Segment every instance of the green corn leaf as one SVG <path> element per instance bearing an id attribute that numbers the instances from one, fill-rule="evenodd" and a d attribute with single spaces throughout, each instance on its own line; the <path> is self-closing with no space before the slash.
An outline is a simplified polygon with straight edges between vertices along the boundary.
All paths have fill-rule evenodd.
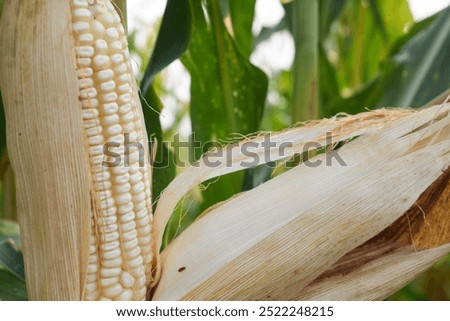
<path id="1" fill-rule="evenodd" d="M 196 140 L 200 142 L 201 148 L 196 148 L 194 157 L 197 159 L 213 145 L 213 141 L 217 142 L 230 139 L 234 134 L 246 135 L 258 131 L 262 117 L 265 99 L 267 93 L 268 81 L 264 73 L 249 62 L 247 57 L 243 55 L 233 39 L 227 31 L 223 22 L 220 6 L 218 0 L 207 0 L 206 5 L 206 16 L 199 1 L 191 0 L 190 4 L 193 15 L 192 37 L 188 50 L 182 58 L 182 61 L 190 73 L 191 77 L 191 97 L 190 108 L 192 127 Z M 223 177 L 208 186 L 207 190 L 202 193 L 203 201 L 200 211 L 241 191 L 243 183 L 243 172 Z"/>
<path id="2" fill-rule="evenodd" d="M 22 253 L 14 248 L 14 247 L 10 241 L 6 242 L 0 243 L 0 300 L 27 300 L 27 295 L 25 281 L 24 266 Z"/>

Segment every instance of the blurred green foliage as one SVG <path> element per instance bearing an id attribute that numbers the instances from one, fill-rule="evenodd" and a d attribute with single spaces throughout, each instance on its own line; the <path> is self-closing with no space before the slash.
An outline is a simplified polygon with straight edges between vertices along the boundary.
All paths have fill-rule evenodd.
<path id="1" fill-rule="evenodd" d="M 25 276 L 22 252 L 18 250 L 12 241 L 0 242 L 0 300 L 27 300 L 27 295 L 25 283 Z"/>
<path id="2" fill-rule="evenodd" d="M 320 35 L 317 53 L 320 111 L 320 117 L 330 117 L 340 112 L 355 113 L 384 106 L 421 106 L 450 87 L 450 74 L 447 70 L 450 47 L 448 24 L 450 20 L 449 9 L 445 9 L 434 16 L 420 22 L 414 22 L 407 1 L 320 0 L 318 22 Z M 205 147 L 195 152 L 194 159 L 210 148 L 211 139 L 218 143 L 235 141 L 237 133 L 246 135 L 260 130 L 281 130 L 293 124 L 292 108 L 303 108 L 291 105 L 295 73 L 302 72 L 302 68 L 277 71 L 270 75 L 267 89 L 254 87 L 261 84 L 265 77 L 249 62 L 249 58 L 260 44 L 286 30 L 292 33 L 293 39 L 302 39 L 295 36 L 293 3 L 284 4 L 285 16 L 275 27 L 263 27 L 259 34 L 251 34 L 250 21 L 254 16 L 255 7 L 253 1 L 249 1 L 244 5 L 234 0 L 206 0 L 202 1 L 190 1 L 190 10 L 185 11 L 184 23 L 190 19 L 192 33 L 187 49 L 180 57 L 191 78 L 190 102 L 177 110 L 188 116 L 195 136 Z M 206 183 L 187 197 L 179 204 L 168 225 L 164 240 L 165 246 L 207 208 L 241 191 L 253 188 L 271 176 L 273 171 L 265 165 L 244 173 L 229 175 Z M 412 299 L 435 298 L 428 291 L 425 276 L 419 281 L 413 283 L 391 298 L 402 299 Z M 177 133 L 183 117 L 178 116 L 168 132 Z M 436 265 L 432 273 L 443 270 L 448 271 L 448 265 Z M 194 150 L 193 145 L 187 155 L 174 155 L 186 159 Z M 448 292 L 435 290 L 436 293 L 447 293 L 442 299 L 449 299 Z M 173 40 L 173 35 L 160 33 L 159 37 L 165 36 Z M 414 70 L 417 65 L 421 66 L 419 71 Z M 421 79 L 419 86 L 414 79 Z"/>
<path id="3" fill-rule="evenodd" d="M 260 44 L 284 30 L 292 31 L 292 2 L 283 5 L 285 15 L 278 25 L 270 28 L 264 27 L 259 34 L 252 34 L 248 21 L 255 16 L 253 1 L 242 5 L 232 0 L 183 1 L 181 10 L 168 1 L 158 35 L 152 34 L 144 49 L 134 45 L 135 35 L 131 34 L 129 38 L 132 52 L 140 57 L 141 62 L 140 75 L 144 109 L 149 135 L 169 143 L 178 132 L 184 118 L 189 117 L 193 131 L 203 147 L 195 152 L 193 146 L 186 152 L 166 144 L 158 150 L 157 159 L 170 157 L 170 166 L 162 169 L 155 168 L 154 183 L 154 199 L 182 168 L 172 166 L 176 160 L 196 159 L 211 147 L 211 140 L 219 144 L 233 141 L 237 133 L 246 135 L 260 130 L 281 130 L 293 124 L 290 110 L 293 88 L 293 70 L 280 70 L 270 76 L 266 100 L 263 87 L 257 90 L 248 88 L 247 84 L 260 83 L 263 78 L 260 72 L 248 72 L 249 68 L 253 68 L 248 59 Z M 406 0 L 393 4 L 388 1 L 334 0 L 320 0 L 319 21 L 320 26 L 319 52 L 320 117 L 330 117 L 340 112 L 355 113 L 379 107 L 397 81 L 398 69 L 397 57 L 405 50 L 415 53 L 424 47 L 420 43 L 415 46 L 413 40 L 418 37 L 433 42 L 434 36 L 422 36 L 436 32 L 432 28 L 438 15 L 447 17 L 448 9 L 422 22 L 414 22 Z M 252 172 L 245 174 L 239 173 L 206 183 L 186 199 L 173 216 L 165 240 L 166 244 L 192 222 L 206 208 L 239 192 L 255 186 L 272 174 L 269 170 L 262 179 L 253 179 Z M 186 104 L 164 85 L 164 74 L 156 74 L 179 56 L 191 79 L 190 101 Z M 164 106 L 158 96 L 175 98 L 178 106 L 172 128 L 163 130 L 157 116 Z M 426 95 L 429 100 L 440 93 L 436 86 L 427 86 L 433 90 Z M 445 74 L 439 86 L 446 88 L 450 86 L 448 78 Z M 425 72 L 432 73 L 440 72 L 440 66 L 434 66 Z M 439 57 L 447 58 L 448 47 L 441 50 Z M 392 98 L 382 106 L 394 105 Z M 403 66 L 410 68 L 414 63 L 404 62 Z M 221 10 L 212 10 L 218 3 Z M 441 26 L 437 26 L 441 33 L 445 33 Z M 170 25 L 171 20 L 175 21 L 176 25 Z"/>
<path id="4" fill-rule="evenodd" d="M 268 83 L 266 75 L 259 69 L 250 63 L 247 55 L 243 54 L 240 48 L 244 47 L 243 40 L 248 41 L 251 48 L 251 29 L 239 32 L 241 41 L 238 46 L 223 23 L 223 17 L 218 0 L 207 0 L 204 12 L 200 1 L 190 0 L 193 29 L 192 38 L 188 49 L 181 59 L 191 77 L 190 117 L 195 140 L 201 142 L 201 148 L 196 148 L 194 152 L 194 158 L 199 160 L 200 156 L 214 146 L 211 142 L 225 141 L 230 142 L 236 141 L 230 137 L 234 134 L 247 135 L 258 131 L 263 112 Z M 244 175 L 243 171 L 222 177 L 212 182 L 206 182 L 210 186 L 202 193 L 203 201 L 199 208 L 202 211 L 213 205 L 230 197 L 242 190 Z M 240 10 L 254 10 L 254 6 L 243 5 Z M 245 19 L 237 19 L 233 21 L 245 22 Z"/>

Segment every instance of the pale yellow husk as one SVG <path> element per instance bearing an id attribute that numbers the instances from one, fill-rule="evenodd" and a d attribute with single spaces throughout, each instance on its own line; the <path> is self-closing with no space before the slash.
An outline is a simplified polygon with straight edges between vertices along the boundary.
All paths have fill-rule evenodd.
<path id="1" fill-rule="evenodd" d="M 0 84 L 5 106 L 8 153 L 16 179 L 17 203 L 23 248 L 28 297 L 32 300 L 81 300 L 87 264 L 89 240 L 90 203 L 89 186 L 89 168 L 83 142 L 83 127 L 78 106 L 78 86 L 75 71 L 75 60 L 73 40 L 67 35 L 70 31 L 70 10 L 68 1 L 40 1 L 5 1 L 2 15 L 0 39 L 1 49 Z"/>
<path id="2" fill-rule="evenodd" d="M 346 254 L 374 237 L 392 224 L 413 206 L 421 194 L 440 177 L 450 164 L 450 103 L 418 111 L 389 120 L 388 116 L 360 129 L 347 130 L 330 121 L 312 128 L 291 130 L 291 134 L 296 140 L 296 148 L 311 140 L 323 141 L 324 133 L 332 128 L 339 129 L 332 134 L 342 139 L 361 133 L 360 137 L 345 145 L 338 153 L 348 166 L 337 164 L 312 168 L 302 164 L 250 191 L 242 194 L 212 209 L 177 238 L 162 254 L 161 278 L 153 298 L 157 300 L 247 300 L 263 299 L 288 300 L 300 298 L 301 291 L 318 277 L 332 267 L 335 262 Z M 233 166 L 213 169 L 204 167 L 188 169 L 167 188 L 160 200 L 156 214 L 156 228 L 161 231 L 166 219 L 186 191 L 201 181 L 236 170 L 243 157 L 234 157 Z M 402 284 L 448 251 L 448 246 L 434 252 L 416 253 L 405 261 L 410 270 L 403 274 L 398 284 Z M 370 279 L 373 288 L 390 276 L 380 273 Z M 381 257 L 393 266 L 397 259 Z M 387 294 L 383 292 L 366 298 L 377 298 Z M 390 265 L 381 264 L 388 272 Z M 340 280 L 336 278 L 335 285 L 339 285 Z"/>
<path id="3" fill-rule="evenodd" d="M 351 273 L 330 278 L 314 283 L 298 292 L 290 299 L 301 300 L 381 300 L 394 293 L 414 279 L 420 271 L 424 271 L 443 256 L 450 252 L 450 243 L 430 250 L 416 251 L 412 248 L 405 247 L 383 256 L 364 265 Z"/>

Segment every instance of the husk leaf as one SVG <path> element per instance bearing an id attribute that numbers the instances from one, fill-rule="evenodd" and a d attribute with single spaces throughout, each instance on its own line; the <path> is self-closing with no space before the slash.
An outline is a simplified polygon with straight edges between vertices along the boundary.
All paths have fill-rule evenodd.
<path id="1" fill-rule="evenodd" d="M 28 296 L 30 300 L 81 300 L 87 266 L 90 225 L 89 167 L 83 144 L 83 128 L 79 107 L 74 45 L 72 42 L 69 1 L 45 0 L 28 1 L 9 0 L 4 3 L 0 40 L 1 45 L 0 84 L 5 106 L 8 151 L 14 172 L 17 195 L 17 206 L 23 247 Z"/>
<path id="2" fill-rule="evenodd" d="M 450 165 L 450 120 L 449 113 L 450 103 L 414 112 L 408 111 L 387 121 L 390 111 L 378 122 L 371 120 L 366 127 L 363 121 L 360 128 L 338 126 L 333 121 L 291 131 L 292 137 L 297 137 L 296 148 L 313 139 L 321 140 L 327 130 L 339 128 L 339 132 L 333 131 L 333 137 L 347 138 L 362 135 L 340 148 L 339 154 L 347 165 L 342 167 L 338 162 L 326 167 L 325 154 L 316 158 L 324 161 L 319 167 L 308 167 L 302 164 L 275 178 L 212 209 L 171 243 L 162 254 L 162 270 L 161 279 L 153 298 L 157 300 L 265 300 L 285 300 L 296 299 L 304 288 L 328 270 L 343 256 L 382 232 L 408 211 L 426 189 L 432 185 Z M 174 181 L 163 194 L 156 212 L 156 221 L 165 219 L 185 191 L 189 190 L 190 184 L 236 170 L 243 155 L 233 157 L 233 166 L 216 169 L 198 168 L 186 171 L 191 177 L 183 177 L 183 181 Z M 413 273 L 417 273 L 427 264 L 437 259 L 435 254 L 420 258 Z"/>

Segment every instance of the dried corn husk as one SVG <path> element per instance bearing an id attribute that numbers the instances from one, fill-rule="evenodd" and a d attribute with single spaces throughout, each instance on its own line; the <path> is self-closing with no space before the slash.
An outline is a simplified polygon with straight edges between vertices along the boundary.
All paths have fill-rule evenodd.
<path id="1" fill-rule="evenodd" d="M 85 214 L 90 213 L 89 170 L 87 158 L 83 144 L 83 127 L 78 106 L 78 86 L 75 68 L 74 44 L 70 34 L 70 14 L 69 1 L 5 1 L 3 11 L 0 36 L 1 50 L 1 73 L 0 84 L 5 107 L 8 152 L 14 172 L 17 192 L 17 206 L 23 249 L 28 295 L 30 300 L 81 300 L 89 253 L 90 216 Z"/>
<path id="2" fill-rule="evenodd" d="M 449 216 L 450 210 L 450 168 L 445 173 L 427 189 L 408 211 L 389 227 L 375 237 L 338 260 L 332 267 L 299 293 L 295 299 L 308 300 L 336 300 L 383 299 L 399 289 L 416 277 L 418 272 L 426 269 L 437 260 L 450 251 L 450 244 L 444 244 L 449 242 L 450 224 Z"/>
<path id="3" fill-rule="evenodd" d="M 160 280 L 153 299 L 376 299 L 385 297 L 449 251 L 448 218 L 448 167 L 450 163 L 450 147 L 449 104 L 416 111 L 405 109 L 376 111 L 354 116 L 308 123 L 304 126 L 272 135 L 272 140 L 279 144 L 290 140 L 294 144 L 281 156 L 273 149 L 271 160 L 283 159 L 301 151 L 311 141 L 326 143 L 326 132 L 332 132 L 335 142 L 360 137 L 342 147 L 340 154 L 347 164 L 311 168 L 301 165 L 252 190 L 214 207 L 164 251 L 155 281 Z M 43 1 L 8 1 L 5 6 L 1 37 L 2 73 L 10 77 L 1 79 L 2 94 L 8 107 L 6 111 L 9 153 L 16 176 L 18 200 L 29 295 L 30 299 L 49 300 L 78 300 L 83 297 L 89 244 L 90 183 L 87 156 L 80 142 L 84 137 L 78 108 L 78 85 L 76 81 L 74 47 L 70 36 L 70 13 L 68 1 Z M 249 159 L 234 147 L 231 167 L 209 168 L 204 162 L 187 170 L 168 187 L 159 202 L 155 226 L 159 243 L 167 221 L 179 201 L 196 185 L 208 179 L 242 169 L 240 162 Z M 264 156 L 263 136 L 250 139 L 258 145 L 255 152 Z"/>
<path id="4" fill-rule="evenodd" d="M 338 152 L 348 166 L 336 165 L 311 168 L 302 164 L 252 190 L 242 194 L 212 209 L 177 238 L 162 254 L 161 278 L 153 298 L 157 300 L 189 299 L 198 300 L 268 299 L 285 300 L 301 298 L 302 292 L 307 286 L 331 269 L 338 260 L 378 235 L 402 217 L 434 182 L 442 178 L 450 164 L 450 103 L 414 112 L 382 111 L 383 117 L 367 118 L 358 123 L 361 116 L 347 118 L 345 127 L 343 121 L 328 121 L 274 136 L 273 140 L 286 141 L 288 134 L 296 139 L 292 153 L 310 140 L 322 141 L 326 131 L 333 129 L 333 136 L 343 139 L 357 135 L 362 135 L 345 146 Z M 381 291 L 373 291 L 366 296 L 348 297 L 361 299 L 382 297 L 418 273 L 448 251 L 448 246 L 439 247 L 450 242 L 448 227 L 431 242 L 426 238 L 424 250 L 430 247 L 437 249 L 414 252 L 400 247 L 390 260 L 384 255 L 372 263 L 381 264 L 372 275 L 373 286 L 382 285 L 387 276 L 379 271 L 391 271 L 400 258 L 405 264 L 406 272 L 396 279 L 396 285 Z M 167 188 L 160 200 L 156 214 L 156 228 L 161 234 L 167 218 L 184 193 L 201 181 L 239 169 L 238 163 L 245 157 L 237 154 L 233 159 L 233 166 L 213 169 L 202 166 L 187 170 Z M 317 299 L 321 291 L 312 289 L 309 295 Z M 448 211 L 441 217 L 439 221 L 448 221 Z M 333 287 L 341 282 L 337 275 Z M 370 264 L 361 267 L 374 270 Z M 448 204 L 448 197 L 441 202 Z"/>

